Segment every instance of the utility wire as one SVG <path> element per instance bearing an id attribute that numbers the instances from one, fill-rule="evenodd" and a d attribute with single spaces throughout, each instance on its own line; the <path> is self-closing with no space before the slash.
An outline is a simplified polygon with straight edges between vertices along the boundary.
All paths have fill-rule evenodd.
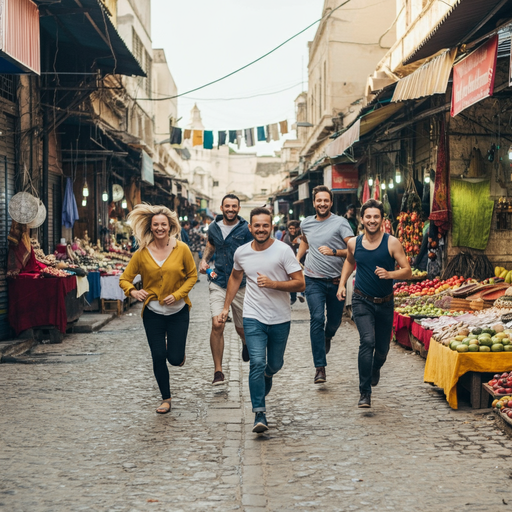
<path id="1" fill-rule="evenodd" d="M 315 21 L 305 28 L 292 36 L 279 45 L 263 55 L 238 69 L 222 77 L 203 85 L 180 94 L 159 98 L 137 98 L 137 101 L 160 101 L 172 99 L 180 97 L 202 89 L 219 82 L 249 67 L 270 55 L 280 48 L 312 27 L 323 20 L 328 18 L 337 10 L 351 1 L 352 0 L 345 0 L 345 1 L 325 15 L 321 18 Z"/>

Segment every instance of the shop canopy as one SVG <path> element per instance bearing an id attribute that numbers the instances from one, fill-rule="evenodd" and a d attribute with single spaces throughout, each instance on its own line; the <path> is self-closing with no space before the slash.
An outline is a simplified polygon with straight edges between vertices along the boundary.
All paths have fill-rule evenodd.
<path id="1" fill-rule="evenodd" d="M 397 84 L 391 101 L 396 102 L 417 99 L 423 97 L 427 97 L 436 94 L 445 94 L 456 53 L 456 49 L 452 49 L 444 52 L 423 65 L 411 74 L 400 80 Z"/>
<path id="2" fill-rule="evenodd" d="M 444 49 L 455 48 L 461 44 L 470 42 L 496 28 L 496 22 L 510 17 L 510 13 L 512 6 L 512 0 L 457 0 L 444 17 L 438 23 L 427 36 L 404 61 L 404 65 L 423 59 L 435 54 Z"/>
<path id="3" fill-rule="evenodd" d="M 39 7 L 41 30 L 56 40 L 56 44 L 63 47 L 71 46 L 94 57 L 95 63 L 101 68 L 116 74 L 147 76 L 120 36 L 99 0 L 62 0 L 58 2 L 45 0 L 34 0 Z"/>
<path id="4" fill-rule="evenodd" d="M 328 157 L 333 158 L 341 155 L 362 137 L 376 128 L 387 120 L 397 112 L 403 108 L 403 104 L 397 103 L 391 103 L 369 112 L 361 117 L 339 137 L 326 147 L 326 153 Z"/>

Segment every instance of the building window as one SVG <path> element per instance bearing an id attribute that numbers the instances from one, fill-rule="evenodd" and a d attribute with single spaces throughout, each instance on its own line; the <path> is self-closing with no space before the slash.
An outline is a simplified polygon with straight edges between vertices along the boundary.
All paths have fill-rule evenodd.
<path id="1" fill-rule="evenodd" d="M 141 40 L 134 29 L 132 27 L 132 53 L 148 77 L 138 77 L 138 84 L 140 89 L 143 90 L 147 98 L 151 98 L 152 84 L 152 60 L 149 54 L 144 47 Z"/>
<path id="2" fill-rule="evenodd" d="M 218 187 L 219 185 L 219 181 L 214 180 L 213 183 L 212 187 L 213 186 L 214 187 Z"/>
<path id="3" fill-rule="evenodd" d="M 11 102 L 15 102 L 16 95 L 15 86 L 15 76 L 11 75 L 0 75 L 0 97 L 1 97 Z"/>

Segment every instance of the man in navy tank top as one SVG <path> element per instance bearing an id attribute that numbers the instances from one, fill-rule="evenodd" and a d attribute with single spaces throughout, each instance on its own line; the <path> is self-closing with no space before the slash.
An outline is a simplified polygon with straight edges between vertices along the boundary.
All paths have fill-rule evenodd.
<path id="1" fill-rule="evenodd" d="M 359 332 L 360 340 L 358 359 L 360 398 L 358 408 L 370 408 L 372 387 L 378 384 L 380 377 L 380 371 L 385 362 L 389 350 L 393 321 L 393 280 L 404 280 L 412 278 L 412 271 L 402 246 L 396 238 L 383 231 L 384 212 L 382 203 L 374 199 L 370 199 L 361 207 L 361 219 L 365 233 L 348 241 L 348 252 L 342 271 L 337 296 L 339 301 L 345 301 L 346 283 L 356 264 L 356 275 L 352 305 L 353 317 Z M 396 262 L 400 268 L 395 270 Z"/>

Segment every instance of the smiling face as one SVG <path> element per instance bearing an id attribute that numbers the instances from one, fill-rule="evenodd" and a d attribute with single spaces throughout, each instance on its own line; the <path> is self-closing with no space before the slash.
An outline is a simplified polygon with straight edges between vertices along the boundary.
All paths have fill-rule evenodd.
<path id="1" fill-rule="evenodd" d="M 155 240 L 166 240 L 169 238 L 170 228 L 169 221 L 166 215 L 161 214 L 152 216 L 151 229 L 153 236 Z"/>
<path id="2" fill-rule="evenodd" d="M 288 231 L 290 235 L 290 237 L 295 237 L 297 233 L 297 227 L 295 226 L 290 226 L 288 229 Z"/>
<path id="3" fill-rule="evenodd" d="M 329 193 L 324 191 L 316 193 L 313 204 L 318 218 L 327 218 L 330 214 L 330 210 L 332 206 L 332 202 L 331 197 Z"/>
<path id="4" fill-rule="evenodd" d="M 380 210 L 377 208 L 369 208 L 365 210 L 362 220 L 362 223 L 365 230 L 369 234 L 374 234 L 378 233 L 381 229 L 382 224 L 383 220 Z"/>
<path id="5" fill-rule="evenodd" d="M 225 198 L 220 208 L 222 212 L 224 220 L 226 224 L 232 223 L 237 220 L 237 216 L 240 210 L 240 205 L 238 200 L 230 198 Z"/>
<path id="6" fill-rule="evenodd" d="M 251 223 L 249 226 L 249 229 L 254 238 L 255 242 L 259 244 L 265 244 L 269 239 L 271 235 L 272 231 L 272 219 L 270 214 L 260 214 L 252 216 Z"/>

